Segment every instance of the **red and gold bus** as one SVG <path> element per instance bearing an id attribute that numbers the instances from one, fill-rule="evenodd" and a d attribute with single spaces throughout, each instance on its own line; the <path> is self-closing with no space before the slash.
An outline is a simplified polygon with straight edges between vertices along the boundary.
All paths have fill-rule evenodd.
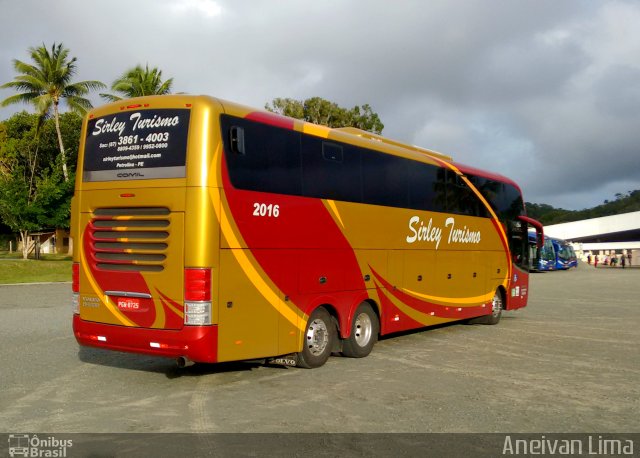
<path id="1" fill-rule="evenodd" d="M 334 351 L 353 358 L 368 355 L 379 336 L 459 320 L 496 324 L 503 311 L 525 307 L 528 296 L 528 226 L 543 227 L 526 216 L 521 191 L 511 179 L 453 162 L 450 157 L 352 128 L 331 129 L 205 96 L 174 95 L 145 97 L 114 103 L 92 110 L 84 120 L 72 212 L 72 233 L 75 243 L 73 271 L 74 334 L 81 345 L 178 358 L 178 364 L 260 359 L 304 367 L 320 367 Z"/>

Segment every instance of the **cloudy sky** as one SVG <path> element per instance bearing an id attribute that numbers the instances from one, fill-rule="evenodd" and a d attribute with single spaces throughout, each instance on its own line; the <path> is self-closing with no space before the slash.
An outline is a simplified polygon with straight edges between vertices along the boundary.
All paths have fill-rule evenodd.
<path id="1" fill-rule="evenodd" d="M 174 91 L 207 94 L 261 108 L 275 97 L 307 98 L 318 95 L 347 107 L 369 103 L 382 119 L 388 137 L 444 152 L 459 162 L 501 173 L 519 182 L 528 201 L 572 209 L 588 208 L 640 187 L 640 1 L 543 0 L 312 0 L 106 0 L 0 0 L 0 83 L 11 81 L 15 75 L 12 59 L 28 60 L 27 48 L 61 41 L 78 60 L 78 80 L 101 80 L 109 85 L 128 68 L 141 64 L 161 68 L 165 77 L 174 77 Z M 0 108 L 0 120 L 24 107 Z M 1 100 L 13 93 L 0 90 Z"/>

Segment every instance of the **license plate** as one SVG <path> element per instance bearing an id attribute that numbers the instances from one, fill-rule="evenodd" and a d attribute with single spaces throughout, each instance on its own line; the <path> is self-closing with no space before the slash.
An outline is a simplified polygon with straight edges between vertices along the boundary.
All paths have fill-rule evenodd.
<path id="1" fill-rule="evenodd" d="M 117 298 L 117 307 L 122 311 L 136 311 L 140 309 L 141 304 L 139 298 Z"/>

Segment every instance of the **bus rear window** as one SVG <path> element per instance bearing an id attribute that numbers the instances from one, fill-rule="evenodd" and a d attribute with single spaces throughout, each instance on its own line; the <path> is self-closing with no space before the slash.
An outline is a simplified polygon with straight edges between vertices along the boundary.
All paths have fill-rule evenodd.
<path id="1" fill-rule="evenodd" d="M 103 181 L 170 178 L 183 178 L 186 172 L 186 160 L 187 138 L 190 114 L 189 109 L 152 109 L 113 114 L 89 120 L 85 139 L 83 181 Z"/>

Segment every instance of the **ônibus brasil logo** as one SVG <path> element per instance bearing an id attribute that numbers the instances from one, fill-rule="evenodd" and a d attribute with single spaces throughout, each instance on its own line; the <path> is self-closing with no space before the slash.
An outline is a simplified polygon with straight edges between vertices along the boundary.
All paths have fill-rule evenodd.
<path id="1" fill-rule="evenodd" d="M 41 457 L 62 458 L 67 457 L 67 449 L 73 447 L 73 441 L 70 439 L 58 439 L 52 436 L 48 436 L 45 438 L 40 438 L 34 434 L 10 434 L 8 438 L 9 454 L 10 457 Z"/>

